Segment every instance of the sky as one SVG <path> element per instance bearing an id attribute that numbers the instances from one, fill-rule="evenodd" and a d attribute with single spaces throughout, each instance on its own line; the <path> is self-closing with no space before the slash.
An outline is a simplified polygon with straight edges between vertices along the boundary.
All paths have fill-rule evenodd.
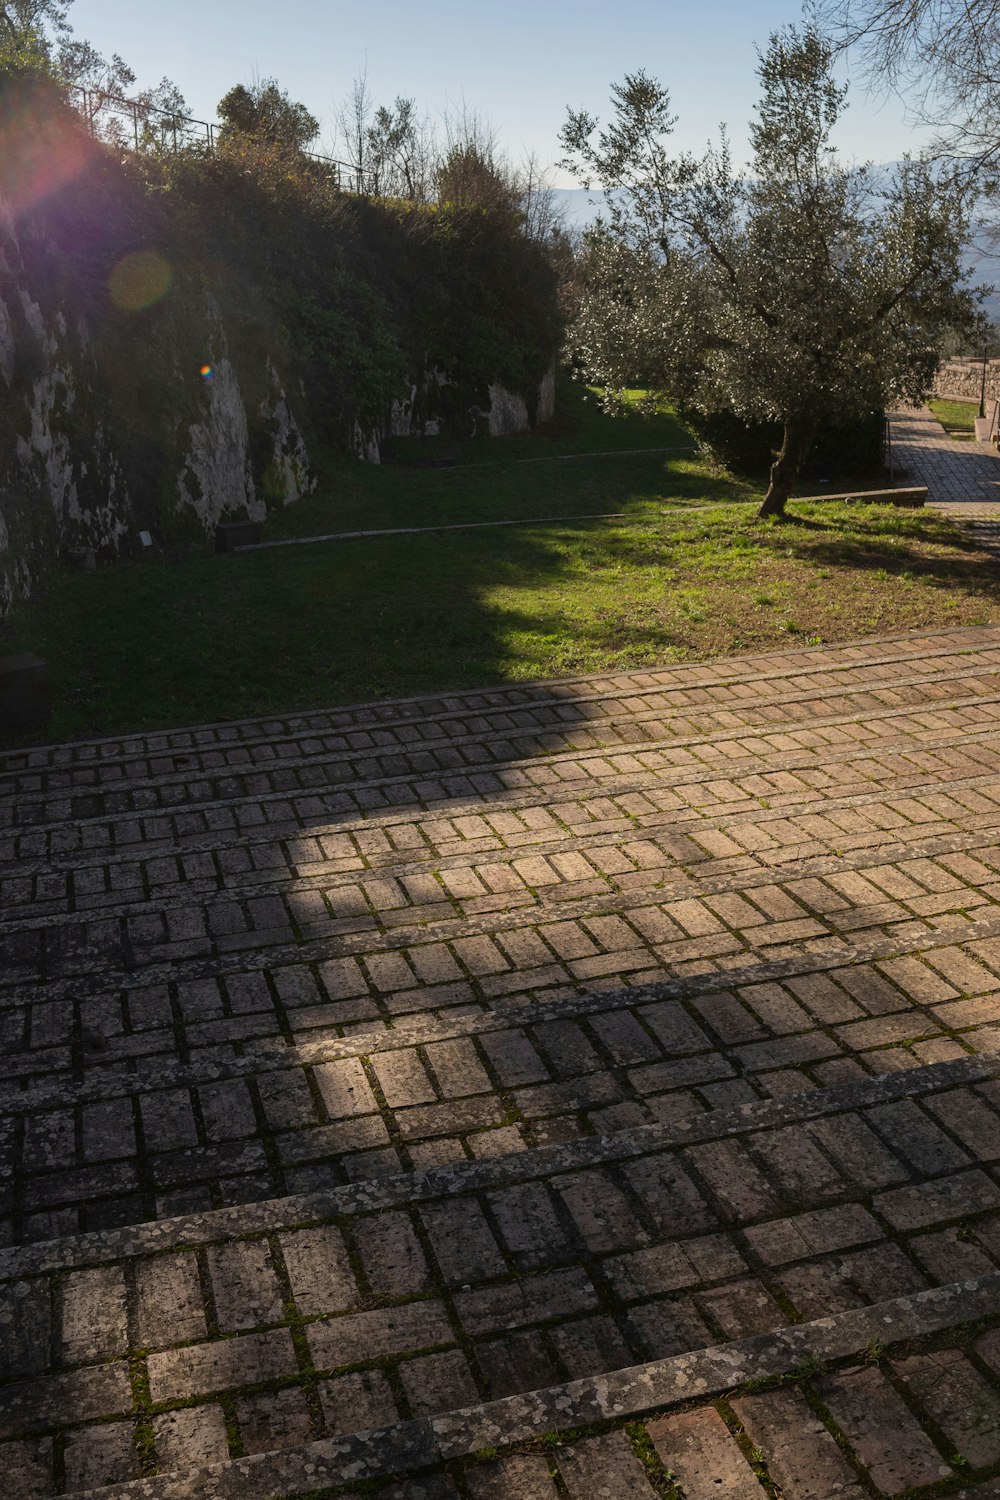
<path id="1" fill-rule="evenodd" d="M 678 123 L 673 140 L 682 149 L 701 150 L 726 122 L 739 160 L 745 155 L 746 125 L 756 97 L 755 44 L 764 45 L 771 31 L 800 17 L 799 0 L 683 0 L 493 0 L 351 0 L 159 0 L 77 0 L 70 12 L 74 30 L 107 55 L 118 51 L 146 86 L 166 75 L 180 87 L 194 116 L 214 120 L 217 101 L 234 84 L 272 75 L 323 122 L 317 148 L 335 154 L 335 114 L 356 76 L 365 71 L 376 103 L 411 96 L 430 114 L 467 105 L 488 118 L 515 159 L 531 151 L 546 166 L 560 156 L 557 138 L 568 105 L 606 117 L 609 83 L 642 67 L 669 88 Z M 836 142 L 849 159 L 887 161 L 919 146 L 921 138 L 907 122 L 901 101 L 872 99 L 857 82 Z M 556 172 L 557 185 L 571 186 L 570 178 Z"/>

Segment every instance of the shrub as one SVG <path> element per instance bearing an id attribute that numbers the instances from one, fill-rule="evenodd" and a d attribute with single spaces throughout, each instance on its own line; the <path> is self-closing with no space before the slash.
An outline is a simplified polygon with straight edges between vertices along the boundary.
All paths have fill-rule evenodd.
<path id="1" fill-rule="evenodd" d="M 803 477 L 811 478 L 835 476 L 847 479 L 876 473 L 884 461 L 884 413 L 875 411 L 852 422 L 821 424 L 803 471 Z M 765 473 L 782 442 L 782 428 L 780 423 L 748 423 L 727 410 L 707 415 L 686 409 L 682 416 L 702 442 L 735 473 L 754 475 Z"/>

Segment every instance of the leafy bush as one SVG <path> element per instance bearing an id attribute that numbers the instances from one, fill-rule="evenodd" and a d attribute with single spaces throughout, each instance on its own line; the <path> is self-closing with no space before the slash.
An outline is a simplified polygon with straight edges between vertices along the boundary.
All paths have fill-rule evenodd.
<path id="1" fill-rule="evenodd" d="M 876 473 L 884 461 L 884 413 L 876 411 L 853 422 L 821 424 L 803 470 L 803 477 L 840 477 L 847 479 Z M 765 473 L 782 442 L 782 426 L 778 423 L 747 423 L 728 410 L 707 415 L 686 409 L 682 417 L 702 442 L 735 473 L 753 475 Z"/>

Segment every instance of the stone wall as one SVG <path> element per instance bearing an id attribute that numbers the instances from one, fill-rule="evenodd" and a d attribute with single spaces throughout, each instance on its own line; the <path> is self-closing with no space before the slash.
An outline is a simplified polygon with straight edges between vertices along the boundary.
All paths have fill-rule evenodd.
<path id="1" fill-rule="evenodd" d="M 374 463 L 381 462 L 382 448 L 387 438 L 400 439 L 439 435 L 450 428 L 456 429 L 454 414 L 451 423 L 442 415 L 440 394 L 453 383 L 440 370 L 433 369 L 426 372 L 393 402 L 386 422 L 374 428 L 366 428 L 356 422 L 353 434 L 353 448 L 357 458 Z M 535 392 L 524 395 L 495 382 L 488 385 L 488 406 L 475 406 L 462 413 L 461 435 L 473 435 L 486 430 L 492 438 L 524 435 L 553 420 L 555 412 L 556 366 L 553 358 Z"/>
<path id="2" fill-rule="evenodd" d="M 302 389 L 295 404 L 271 357 L 239 355 L 231 348 L 224 319 L 214 299 L 203 291 L 188 295 L 183 307 L 158 313 L 157 339 L 173 348 L 155 395 L 155 433 L 137 422 L 132 403 L 142 370 L 106 366 L 98 355 L 95 329 L 78 312 L 41 297 L 9 205 L 0 197 L 0 398 L 6 418 L 0 426 L 0 619 L 16 597 L 29 596 L 52 567 L 90 549 L 103 561 L 136 554 L 139 530 L 151 530 L 156 542 L 178 547 L 210 536 L 221 519 L 246 516 L 261 522 L 272 507 L 287 505 L 315 487 L 308 447 L 294 404 L 307 416 L 308 396 Z M 434 435 L 446 428 L 437 408 L 448 381 L 440 371 L 430 370 L 394 402 L 383 423 L 368 431 L 356 426 L 353 445 L 359 457 L 379 463 L 384 438 Z M 528 432 L 533 422 L 551 420 L 554 407 L 554 366 L 529 399 L 496 383 L 489 386 L 488 430 L 498 436 Z M 141 323 L 136 326 L 132 356 L 140 367 L 146 356 Z M 199 367 L 188 351 L 198 346 L 206 362 Z"/>
<path id="3" fill-rule="evenodd" d="M 384 206 L 343 214 L 339 199 L 320 214 L 312 190 L 289 200 L 314 249 L 276 277 L 273 264 L 276 227 L 258 208 L 276 209 L 284 183 L 248 176 L 239 161 L 226 167 L 229 217 L 212 240 L 202 226 L 216 180 L 193 163 L 175 179 L 97 144 L 51 88 L 32 85 L 0 93 L 0 484 L 0 618 L 59 565 L 93 553 L 101 563 L 140 554 L 142 531 L 168 556 L 205 543 L 221 520 L 264 517 L 314 489 L 313 457 L 320 446 L 378 462 L 386 439 L 488 430 L 494 436 L 522 433 L 553 416 L 554 371 L 537 378 L 558 335 L 554 277 L 521 237 L 499 234 L 482 269 L 481 221 L 454 226 L 433 244 Z M 521 283 L 534 287 L 538 275 L 538 308 L 507 295 Z M 409 294 L 425 263 L 434 277 L 424 301 Z"/>
<path id="4" fill-rule="evenodd" d="M 983 360 L 962 359 L 947 362 L 941 366 L 934 384 L 934 395 L 944 399 L 953 399 L 979 402 L 982 388 Z M 1000 399 L 1000 360 L 989 360 L 987 366 L 986 399 Z"/>
<path id="5" fill-rule="evenodd" d="M 16 597 L 29 595 L 52 564 L 89 549 L 105 561 L 135 552 L 138 529 L 150 529 L 157 539 L 208 537 L 222 518 L 243 515 L 262 520 L 270 505 L 290 503 L 314 486 L 306 443 L 275 367 L 267 360 L 263 370 L 237 372 L 218 308 L 202 293 L 193 314 L 190 300 L 179 323 L 200 322 L 198 342 L 210 359 L 202 368 L 185 359 L 180 337 L 159 383 L 155 435 L 138 425 L 128 388 L 140 382 L 145 350 L 141 325 L 136 327 L 133 370 L 102 362 L 96 326 L 77 307 L 53 305 L 51 285 L 42 286 L 9 203 L 0 196 L 0 552 L 0 618 Z M 244 386 L 247 375 L 268 395 L 248 406 Z M 158 330 L 161 339 L 174 326 L 168 312 Z"/>

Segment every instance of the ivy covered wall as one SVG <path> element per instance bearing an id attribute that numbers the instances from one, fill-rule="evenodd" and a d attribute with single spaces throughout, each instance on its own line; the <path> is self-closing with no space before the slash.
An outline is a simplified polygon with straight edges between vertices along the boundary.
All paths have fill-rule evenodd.
<path id="1" fill-rule="evenodd" d="M 127 154 L 93 141 L 48 80 L 0 77 L 0 613 L 66 556 L 90 548 L 105 558 L 136 550 L 141 529 L 175 550 L 204 539 L 221 519 L 246 514 L 257 520 L 311 488 L 317 454 L 333 449 L 377 459 L 383 438 L 424 431 L 468 431 L 470 409 L 485 414 L 492 432 L 512 431 L 551 416 L 551 359 L 560 334 L 555 275 L 543 250 L 526 238 L 515 215 L 441 204 L 422 206 L 354 198 L 340 192 L 322 169 L 297 153 L 255 140 L 233 140 L 219 153 Z"/>

